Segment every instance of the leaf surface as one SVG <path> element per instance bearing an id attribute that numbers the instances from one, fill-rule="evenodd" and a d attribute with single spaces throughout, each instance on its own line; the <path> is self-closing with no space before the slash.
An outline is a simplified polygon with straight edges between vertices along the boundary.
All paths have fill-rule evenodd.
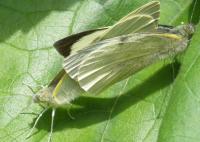
<path id="1" fill-rule="evenodd" d="M 68 35 L 90 29 L 102 27 L 111 25 L 130 12 L 140 6 L 148 2 L 147 0 L 128 0 L 124 1 L 118 0 L 63 0 L 55 2 L 50 0 L 38 1 L 40 0 L 31 1 L 21 0 L 20 2 L 9 0 L 1 0 L 0 5 L 0 63 L 0 137 L 3 142 L 23 141 L 36 142 L 46 142 L 48 137 L 51 122 L 51 111 L 46 112 L 37 125 L 33 135 L 29 139 L 24 139 L 32 127 L 37 116 L 42 110 L 41 106 L 32 103 L 31 90 L 24 83 L 30 85 L 36 92 L 41 85 L 48 85 L 58 72 L 61 70 L 62 58 L 52 46 L 54 42 Z M 178 63 L 172 65 L 167 61 L 160 62 L 147 68 L 127 79 L 114 85 L 97 97 L 83 96 L 72 103 L 78 106 L 71 108 L 70 113 L 75 119 L 70 119 L 66 110 L 60 109 L 56 112 L 53 137 L 53 142 L 67 141 L 70 142 L 86 142 L 90 141 L 95 142 L 108 142 L 112 141 L 123 142 L 131 141 L 136 142 L 189 142 L 198 142 L 200 138 L 199 133 L 199 120 L 200 112 L 199 105 L 200 63 L 199 56 L 200 50 L 199 45 L 200 27 L 198 24 L 196 31 L 189 47 L 185 54 L 181 56 L 181 68 Z M 161 0 L 161 18 L 160 23 L 170 25 L 180 25 L 181 21 L 188 23 L 191 16 L 191 10 L 192 0 Z M 194 17 L 199 17 L 198 12 L 196 12 Z"/>

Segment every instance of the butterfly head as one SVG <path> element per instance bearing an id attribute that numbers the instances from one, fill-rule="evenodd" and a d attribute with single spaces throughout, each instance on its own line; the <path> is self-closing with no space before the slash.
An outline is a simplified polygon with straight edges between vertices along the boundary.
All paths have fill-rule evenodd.
<path id="1" fill-rule="evenodd" d="M 178 33 L 187 38 L 191 38 L 191 37 L 193 34 L 195 30 L 195 29 L 194 25 L 190 24 L 185 24 L 187 25 L 181 25 L 177 27 L 176 26 L 176 31 L 177 29 Z"/>
<path id="2" fill-rule="evenodd" d="M 193 36 L 194 31 L 195 33 L 195 28 L 193 24 L 187 24 L 189 25 L 185 25 L 184 30 L 186 34 L 187 32 L 187 35 L 189 38 L 192 34 Z"/>
<path id="3" fill-rule="evenodd" d="M 33 100 L 36 104 L 37 103 L 48 105 L 52 102 L 53 99 L 52 94 L 52 89 L 50 87 L 46 87 L 42 89 L 35 95 L 34 95 Z"/>

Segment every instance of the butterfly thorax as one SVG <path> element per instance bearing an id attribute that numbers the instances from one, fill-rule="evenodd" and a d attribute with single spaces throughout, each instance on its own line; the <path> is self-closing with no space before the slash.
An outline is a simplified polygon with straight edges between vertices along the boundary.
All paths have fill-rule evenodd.
<path id="1" fill-rule="evenodd" d="M 158 33 L 171 33 L 176 35 L 180 35 L 182 37 L 180 38 L 190 39 L 190 38 L 194 32 L 194 30 L 195 30 L 193 25 L 191 24 L 187 24 L 185 25 L 181 25 L 176 27 L 165 25 L 159 25 L 158 29 L 157 30 Z"/>
<path id="2" fill-rule="evenodd" d="M 59 104 L 56 99 L 57 98 L 53 96 L 52 93 L 54 89 L 54 87 L 48 87 L 44 88 L 41 90 L 33 97 L 33 101 L 36 103 L 38 103 L 45 106 L 54 107 L 58 107 L 59 105 Z"/>
<path id="3" fill-rule="evenodd" d="M 186 38 L 187 38 L 187 39 L 191 37 L 194 32 L 194 30 L 195 30 L 193 25 L 191 24 L 187 24 L 185 25 L 181 25 L 176 27 L 170 30 L 172 31 L 170 32 L 181 35 Z"/>

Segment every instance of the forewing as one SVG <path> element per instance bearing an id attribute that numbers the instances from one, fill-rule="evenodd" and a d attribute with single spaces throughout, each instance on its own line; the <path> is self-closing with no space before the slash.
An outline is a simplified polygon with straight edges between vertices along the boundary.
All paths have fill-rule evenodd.
<path id="1" fill-rule="evenodd" d="M 109 44 L 100 45 L 97 50 L 93 50 L 85 59 L 81 64 L 79 69 L 78 76 L 78 81 L 80 85 L 84 90 L 92 93 L 93 94 L 97 94 L 109 86 L 126 78 L 150 64 L 151 64 L 161 59 L 169 56 L 178 52 L 183 51 L 187 44 L 186 45 L 187 40 L 186 40 L 181 37 L 177 35 L 171 34 L 133 34 L 110 39 Z"/>
<path id="2" fill-rule="evenodd" d="M 142 6 L 130 13 L 126 16 L 121 19 L 120 21 L 123 21 L 130 17 L 134 15 L 141 15 L 139 14 L 144 15 L 148 15 L 152 17 L 154 18 L 152 19 L 159 19 L 160 13 L 160 2 L 158 1 L 153 1 L 151 2 L 150 2 Z"/>
<path id="3" fill-rule="evenodd" d="M 115 24 L 115 25 L 111 27 L 102 35 L 101 40 L 107 39 L 115 37 L 132 33 L 147 32 L 155 32 L 157 28 L 157 19 L 153 19 L 151 16 L 145 15 L 134 15 L 132 16 L 125 19 L 127 20 L 119 22 Z"/>
<path id="4" fill-rule="evenodd" d="M 60 80 L 66 73 L 64 69 L 62 69 L 50 83 L 49 86 L 56 86 L 56 85 Z"/>
<path id="5" fill-rule="evenodd" d="M 90 30 L 75 34 L 69 36 L 58 41 L 54 43 L 54 46 L 56 49 L 62 56 L 67 57 L 68 55 L 73 53 L 88 46 L 94 40 L 101 35 L 101 33 L 105 32 L 108 28 L 109 27 L 103 27 L 105 28 L 93 29 L 95 30 Z"/>
<path id="6" fill-rule="evenodd" d="M 79 86 L 79 85 L 76 81 L 72 79 L 66 74 L 61 78 L 61 79 L 56 85 L 56 86 L 53 91 L 53 93 L 52 93 L 57 104 L 63 106 L 63 104 L 68 104 L 77 97 L 86 92 Z"/>
<path id="7" fill-rule="evenodd" d="M 154 19 L 151 18 L 153 17 L 143 15 L 139 15 L 134 17 L 133 18 L 132 16 L 130 20 L 126 20 L 124 23 L 120 23 L 106 30 L 98 31 L 99 36 L 101 33 L 103 36 L 101 39 L 102 40 L 105 38 L 109 38 L 130 33 L 131 31 L 134 32 L 138 31 L 139 32 L 146 31 L 147 28 L 150 33 L 151 29 L 153 32 L 156 28 L 156 27 Z M 64 68 L 66 71 L 70 76 L 72 78 L 76 80 L 77 80 L 78 71 L 80 63 L 85 57 L 87 55 L 92 51 L 98 49 L 99 46 L 93 46 L 92 44 L 93 48 L 85 48 L 81 50 L 72 50 L 75 51 L 79 51 L 73 53 L 65 59 L 64 64 Z M 80 41 L 88 41 L 85 39 L 81 39 L 78 43 L 75 43 L 80 45 L 79 47 L 81 47 L 81 45 L 86 45 Z M 74 49 L 79 49 L 81 48 L 78 48 L 74 45 L 73 44 Z M 97 42 L 99 39 L 97 38 L 96 38 Z M 102 44 L 102 42 L 97 43 L 100 44 Z M 90 40 L 93 38 L 89 38 Z M 102 34 L 104 33 L 106 33 L 106 34 Z M 94 36 L 97 37 L 99 37 L 98 36 Z M 87 35 L 86 38 L 88 37 Z M 91 40 L 94 41 L 96 40 Z M 86 44 L 89 45 L 91 44 Z M 106 41 L 105 39 L 104 41 Z M 91 41 L 90 43 L 92 43 Z M 75 53 L 77 54 L 74 54 Z"/>
<path id="8" fill-rule="evenodd" d="M 99 42 L 94 45 L 95 46 L 91 45 L 89 46 L 83 50 L 80 50 L 73 54 L 69 56 L 64 59 L 63 67 L 67 73 L 68 73 L 71 78 L 77 80 L 78 71 L 81 63 L 89 53 L 97 49 L 102 45 L 107 44 L 105 43 L 109 44 L 108 41 L 104 40 L 106 41 Z"/>
<path id="9" fill-rule="evenodd" d="M 157 28 L 157 21 L 159 17 L 160 3 L 156 1 L 153 1 L 137 9 L 126 16 L 120 20 L 114 25 L 105 30 L 100 31 L 100 33 L 98 30 L 98 35 L 95 35 L 95 39 L 88 37 L 91 35 L 85 37 L 77 42 L 73 45 L 73 48 L 75 52 L 72 52 L 69 57 L 66 58 L 64 64 L 64 68 L 69 75 L 74 79 L 77 80 L 78 71 L 81 61 L 84 60 L 85 56 L 91 52 L 91 51 L 95 50 L 100 46 L 95 46 L 95 48 L 86 49 L 89 47 L 82 49 L 84 48 L 82 46 L 86 47 L 86 45 L 90 46 L 88 45 L 97 41 L 101 41 L 106 39 L 113 38 L 118 36 L 125 35 L 132 33 L 141 32 L 155 32 Z M 86 43 L 84 43 L 88 41 L 90 42 Z M 77 44 L 78 46 L 75 45 Z"/>
<path id="10" fill-rule="evenodd" d="M 98 40 L 98 41 L 101 40 L 113 37 L 136 32 L 152 31 L 153 29 L 154 31 L 157 26 L 157 20 L 159 19 L 160 7 L 160 2 L 158 1 L 152 1 L 142 6 L 124 17 L 120 20 L 113 26 L 108 28 L 104 28 L 91 30 L 86 31 L 72 35 L 58 41 L 54 44 L 54 46 L 59 53 L 65 57 L 76 52 L 77 51 L 84 48 Z"/>

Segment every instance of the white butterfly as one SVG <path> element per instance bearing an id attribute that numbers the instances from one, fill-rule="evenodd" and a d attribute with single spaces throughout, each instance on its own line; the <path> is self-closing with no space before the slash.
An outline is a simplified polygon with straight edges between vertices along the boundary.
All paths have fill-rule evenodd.
<path id="1" fill-rule="evenodd" d="M 166 26 L 158 26 L 158 21 L 160 13 L 160 3 L 157 1 L 153 1 L 137 9 L 121 19 L 117 23 L 112 26 L 107 28 L 101 29 L 80 39 L 74 44 L 72 45 L 72 52 L 69 56 L 65 58 L 64 63 L 64 68 L 71 78 L 77 81 L 84 90 L 93 94 L 97 94 L 105 89 L 111 85 L 124 79 L 130 76 L 138 71 L 155 62 L 161 59 L 163 59 L 169 56 L 178 54 L 178 53 L 183 51 L 187 46 L 189 36 L 193 33 L 193 25 L 183 25 L 173 28 Z M 79 49 L 77 50 L 73 50 L 74 49 Z"/>

